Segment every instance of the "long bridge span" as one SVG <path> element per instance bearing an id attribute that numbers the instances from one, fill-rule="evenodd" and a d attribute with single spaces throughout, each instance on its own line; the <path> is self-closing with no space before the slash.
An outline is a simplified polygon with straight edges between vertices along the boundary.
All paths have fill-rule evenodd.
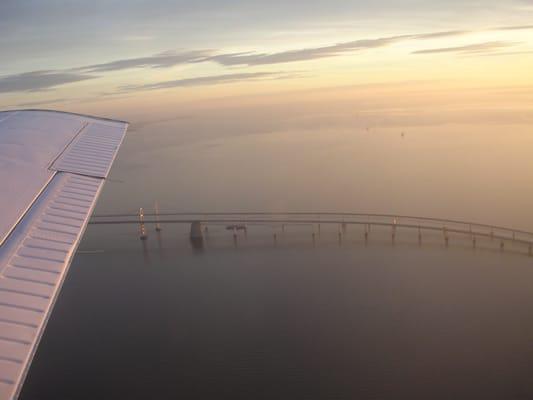
<path id="1" fill-rule="evenodd" d="M 363 226 L 365 239 L 367 239 L 373 227 L 389 228 L 393 240 L 395 239 L 398 229 L 416 231 L 420 242 L 424 232 L 442 232 L 444 243 L 448 244 L 449 234 L 459 234 L 471 239 L 475 248 L 477 238 L 487 238 L 500 241 L 500 247 L 503 251 L 505 244 L 510 242 L 525 246 L 530 256 L 533 251 L 533 232 L 501 226 L 460 220 L 390 214 L 338 212 L 156 212 L 145 213 L 142 208 L 138 213 L 106 214 L 93 215 L 89 223 L 93 225 L 122 224 L 138 224 L 140 228 L 141 238 L 146 234 L 146 225 L 155 225 L 159 231 L 162 224 L 181 224 L 224 225 L 231 230 L 244 229 L 253 224 L 270 225 L 283 229 L 290 225 L 310 225 L 314 236 L 316 231 L 320 234 L 321 225 L 338 226 L 339 239 L 345 232 L 348 226 Z"/>

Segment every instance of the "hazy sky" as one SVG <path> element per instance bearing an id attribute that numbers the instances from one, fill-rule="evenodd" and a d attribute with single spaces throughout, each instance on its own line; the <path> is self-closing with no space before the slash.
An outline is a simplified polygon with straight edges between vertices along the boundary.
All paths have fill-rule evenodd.
<path id="1" fill-rule="evenodd" d="M 153 102 L 155 93 L 163 101 L 179 101 L 363 85 L 393 85 L 404 82 L 434 82 L 435 89 L 494 88 L 522 91 L 533 84 L 533 0 L 407 0 L 279 1 L 239 0 L 153 1 L 131 0 L 86 1 L 2 0 L 0 6 L 0 108 L 37 107 L 72 109 L 83 112 L 91 103 L 106 104 L 107 109 L 128 99 L 138 105 L 145 101 Z"/>

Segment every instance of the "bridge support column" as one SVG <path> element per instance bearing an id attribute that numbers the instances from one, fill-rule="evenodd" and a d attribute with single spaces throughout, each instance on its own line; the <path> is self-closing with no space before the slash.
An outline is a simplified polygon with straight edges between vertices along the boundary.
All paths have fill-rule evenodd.
<path id="1" fill-rule="evenodd" d="M 200 221 L 195 221 L 191 223 L 190 230 L 190 240 L 194 248 L 201 249 L 203 248 L 204 241 L 204 237 L 202 227 L 202 225 Z"/>
<path id="2" fill-rule="evenodd" d="M 148 238 L 147 234 L 144 221 L 144 213 L 143 208 L 140 208 L 139 211 L 139 220 L 140 228 L 139 226 L 140 232 L 140 239 L 144 241 L 145 240 Z"/>
<path id="3" fill-rule="evenodd" d="M 160 232 L 162 229 L 160 223 L 159 210 L 159 206 L 158 202 L 155 202 L 154 207 L 155 210 L 156 224 L 155 228 L 156 232 Z"/>
<path id="4" fill-rule="evenodd" d="M 237 232 L 235 228 L 233 230 L 233 237 L 234 245 L 237 246 Z"/>

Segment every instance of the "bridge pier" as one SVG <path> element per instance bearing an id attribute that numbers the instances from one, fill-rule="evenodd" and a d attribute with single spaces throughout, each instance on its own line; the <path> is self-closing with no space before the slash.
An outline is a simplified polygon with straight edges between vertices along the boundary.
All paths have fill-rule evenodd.
<path id="1" fill-rule="evenodd" d="M 202 225 L 200 221 L 195 221 L 191 223 L 190 230 L 190 238 L 193 239 L 203 239 Z"/>
<path id="2" fill-rule="evenodd" d="M 202 225 L 200 221 L 195 221 L 191 223 L 190 230 L 190 240 L 194 248 L 198 249 L 202 249 L 204 244 L 204 238 L 203 234 Z"/>
<path id="3" fill-rule="evenodd" d="M 159 206 L 157 201 L 154 205 L 156 222 L 155 228 L 156 232 L 160 232 L 162 229 L 160 224 L 159 211 Z"/>
<path id="4" fill-rule="evenodd" d="M 148 236 L 146 230 L 144 220 L 144 213 L 143 208 L 140 208 L 139 211 L 138 218 L 139 216 L 140 232 L 140 240 L 147 240 Z"/>

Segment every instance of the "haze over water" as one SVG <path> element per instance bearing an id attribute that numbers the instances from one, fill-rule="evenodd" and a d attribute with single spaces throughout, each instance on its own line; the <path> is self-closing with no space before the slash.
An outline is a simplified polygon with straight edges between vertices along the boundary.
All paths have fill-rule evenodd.
<path id="1" fill-rule="evenodd" d="M 220 104 L 195 111 L 177 110 L 175 119 L 133 124 L 95 214 L 138 210 L 141 206 L 151 211 L 156 200 L 164 211 L 321 211 L 385 213 L 461 219 L 526 229 L 533 229 L 533 217 L 529 211 L 532 196 L 533 160 L 530 155 L 533 138 L 529 121 L 510 123 L 497 120 L 485 123 L 465 122 L 455 113 L 448 112 L 448 123 L 440 120 L 447 117 L 442 107 L 431 112 L 432 117 L 424 117 L 422 109 L 397 111 L 381 110 L 371 113 L 354 101 L 338 104 L 329 112 L 327 100 L 309 104 L 251 105 L 246 107 Z"/>
<path id="2" fill-rule="evenodd" d="M 143 251 L 136 226 L 90 226 L 74 262 L 22 394 L 22 398 L 150 398 L 371 398 L 528 398 L 533 392 L 529 373 L 533 358 L 533 270 L 530 256 L 499 252 L 488 238 L 479 245 L 488 249 L 472 250 L 468 239 L 452 236 L 452 246 L 445 249 L 439 234 L 426 236 L 421 248 L 412 234 L 399 232 L 397 245 L 391 246 L 388 232 L 376 230 L 366 246 L 360 228 L 350 227 L 341 247 L 337 244 L 335 231 L 325 227 L 321 238 L 313 246 L 309 228 L 290 228 L 283 236 L 278 228 L 249 227 L 247 240 L 240 233 L 237 248 L 225 227 L 210 226 L 208 245 L 200 254 L 188 244 L 188 227 L 165 225 L 160 240 L 150 225 L 147 251 Z M 345 123 L 312 113 L 287 116 L 281 109 L 250 117 L 254 110 L 234 116 L 231 108 L 187 114 L 174 120 L 133 125 L 96 209 L 96 213 L 133 212 L 141 205 L 149 212 L 156 199 L 163 211 L 331 211 L 376 212 L 456 218 L 532 229 L 528 201 L 531 197 L 531 132 L 527 124 L 440 124 L 420 126 L 383 126 L 358 116 Z M 272 241 L 272 230 L 280 235 L 276 246 Z"/>

